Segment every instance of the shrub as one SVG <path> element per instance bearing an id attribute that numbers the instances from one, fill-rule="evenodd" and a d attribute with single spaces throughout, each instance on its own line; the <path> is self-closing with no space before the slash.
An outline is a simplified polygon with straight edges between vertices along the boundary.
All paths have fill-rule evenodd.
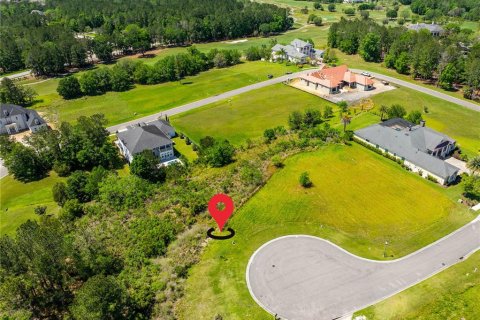
<path id="1" fill-rule="evenodd" d="M 45 206 L 36 206 L 34 209 L 34 213 L 40 216 L 44 215 L 46 213 L 47 207 Z"/>
<path id="2" fill-rule="evenodd" d="M 438 183 L 438 180 L 434 177 L 429 174 L 428 176 L 427 174 L 427 180 L 437 183 Z"/>
<path id="3" fill-rule="evenodd" d="M 277 155 L 276 155 L 274 156 L 273 156 L 271 160 L 273 165 L 278 168 L 280 168 L 284 166 L 284 165 L 283 161 L 281 157 Z"/>
<path id="4" fill-rule="evenodd" d="M 308 172 L 302 172 L 299 178 L 299 182 L 302 187 L 307 188 L 311 187 L 312 185 L 312 181 L 310 180 Z"/>
<path id="5" fill-rule="evenodd" d="M 328 8 L 329 13 L 330 12 L 334 12 L 336 11 L 336 7 L 335 4 L 331 3 L 330 3 L 327 8 Z"/>
<path id="6" fill-rule="evenodd" d="M 68 76 L 70 77 L 63 78 L 60 80 L 57 88 L 57 92 L 65 99 L 73 99 L 79 97 L 81 97 L 83 94 L 81 90 L 80 84 L 77 78 L 73 76 Z"/>
<path id="7" fill-rule="evenodd" d="M 62 162 L 56 161 L 53 166 L 53 170 L 59 175 L 57 176 L 63 177 L 67 176 L 70 172 L 70 168 L 68 164 Z"/>
<path id="8" fill-rule="evenodd" d="M 190 145 L 191 143 L 191 141 L 187 136 L 185 140 L 186 145 Z"/>
<path id="9" fill-rule="evenodd" d="M 269 143 L 275 139 L 276 139 L 275 129 L 266 129 L 264 132 L 264 137 L 267 143 Z"/>

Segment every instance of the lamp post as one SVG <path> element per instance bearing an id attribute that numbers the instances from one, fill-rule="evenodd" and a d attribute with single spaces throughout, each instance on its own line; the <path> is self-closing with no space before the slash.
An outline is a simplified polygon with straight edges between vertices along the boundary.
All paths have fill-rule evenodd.
<path id="1" fill-rule="evenodd" d="M 386 257 L 386 250 L 388 243 L 388 241 L 385 241 L 384 246 L 384 252 L 383 255 L 385 259 Z"/>

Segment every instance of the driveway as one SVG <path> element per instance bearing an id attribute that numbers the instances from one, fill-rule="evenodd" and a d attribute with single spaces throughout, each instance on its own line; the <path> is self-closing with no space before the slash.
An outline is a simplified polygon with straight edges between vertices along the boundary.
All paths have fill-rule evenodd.
<path id="1" fill-rule="evenodd" d="M 29 76 L 31 74 L 31 70 L 27 70 L 19 73 L 9 75 L 4 77 L 0 77 L 0 81 L 4 79 L 2 78 L 8 78 L 12 80 L 20 78 L 23 78 Z"/>
<path id="2" fill-rule="evenodd" d="M 460 99 L 422 86 L 402 80 L 389 76 L 378 73 L 372 72 L 368 70 L 349 69 L 354 72 L 360 73 L 364 71 L 368 71 L 372 76 L 378 79 L 386 80 L 392 83 L 415 90 L 456 104 L 460 105 L 475 111 L 480 111 L 480 105 L 475 103 Z"/>
<path id="3" fill-rule="evenodd" d="M 461 261 L 480 248 L 480 218 L 476 220 L 434 243 L 405 257 L 396 260 L 383 262 L 365 259 L 354 255 L 328 241 L 315 237 L 303 235 L 297 235 L 278 238 L 266 243 L 253 254 L 247 267 L 246 278 L 249 290 L 255 301 L 263 308 L 272 314 L 277 314 L 281 319 L 298 320 L 311 320 L 334 319 L 350 314 L 389 297 Z"/>
<path id="4" fill-rule="evenodd" d="M 0 159 L 0 179 L 8 175 L 8 171 L 6 167 L 5 167 L 3 163 L 3 159 Z"/>

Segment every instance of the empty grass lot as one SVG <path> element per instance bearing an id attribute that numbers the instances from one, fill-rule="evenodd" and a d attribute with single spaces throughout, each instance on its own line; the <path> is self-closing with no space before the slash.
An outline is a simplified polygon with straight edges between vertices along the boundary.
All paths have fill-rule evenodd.
<path id="1" fill-rule="evenodd" d="M 47 206 L 47 214 L 56 214 L 59 210 L 58 205 L 54 202 L 52 194 L 52 186 L 57 182 L 64 180 L 58 176 L 52 171 L 49 176 L 39 181 L 24 183 L 14 180 L 11 175 L 5 177 L 0 180 L 0 235 L 7 234 L 12 235 L 18 226 L 30 219 L 37 219 L 38 217 L 34 212 L 35 206 Z"/>
<path id="2" fill-rule="evenodd" d="M 200 139 L 208 135 L 218 138 L 224 138 L 235 144 L 239 144 L 250 138 L 261 137 L 265 129 L 283 125 L 287 127 L 289 114 L 293 111 L 301 111 L 307 108 L 314 108 L 323 110 L 326 105 L 336 106 L 318 97 L 283 84 L 278 84 L 259 89 L 221 101 L 175 116 L 171 118 L 172 123 L 178 131 L 186 133 L 192 140 L 198 143 Z"/>
<path id="3" fill-rule="evenodd" d="M 368 320 L 422 320 L 427 319 L 431 320 L 462 319 L 480 319 L 480 251 L 478 251 L 464 261 L 419 284 L 375 305 L 356 313 L 356 315 L 366 315 Z"/>
<path id="4" fill-rule="evenodd" d="M 229 224 L 237 233 L 232 241 L 211 241 L 205 251 L 200 262 L 191 269 L 186 288 L 186 293 L 178 309 L 179 319 L 189 319 L 189 315 L 194 314 L 200 319 L 212 319 L 218 313 L 225 319 L 266 319 L 270 318 L 250 297 L 245 280 L 245 271 L 250 255 L 264 243 L 276 237 L 291 234 L 305 234 L 317 236 L 330 240 L 353 253 L 367 258 L 382 259 L 384 242 L 389 241 L 387 255 L 391 258 L 397 258 L 416 250 L 447 234 L 473 219 L 473 214 L 450 199 L 443 187 L 439 186 L 406 171 L 397 164 L 358 145 L 327 147 L 312 153 L 303 153 L 287 159 L 284 168 L 280 169 L 258 193 L 233 215 Z M 298 177 L 303 171 L 308 171 L 313 182 L 313 188 L 304 189 L 299 186 Z"/>
<path id="5" fill-rule="evenodd" d="M 213 69 L 176 82 L 171 82 L 155 85 L 137 85 L 131 90 L 124 92 L 109 92 L 103 95 L 82 98 L 71 100 L 62 100 L 56 92 L 56 79 L 45 81 L 32 86 L 39 94 L 38 101 L 33 107 L 39 111 L 44 111 L 60 121 L 74 121 L 81 115 L 87 116 L 96 113 L 103 113 L 109 121 L 109 125 L 113 125 L 151 114 L 177 106 L 258 82 L 266 80 L 268 73 L 278 77 L 288 71 L 295 71 L 300 70 L 295 66 L 288 66 L 281 64 L 257 61 L 245 63 L 228 68 L 220 69 Z"/>

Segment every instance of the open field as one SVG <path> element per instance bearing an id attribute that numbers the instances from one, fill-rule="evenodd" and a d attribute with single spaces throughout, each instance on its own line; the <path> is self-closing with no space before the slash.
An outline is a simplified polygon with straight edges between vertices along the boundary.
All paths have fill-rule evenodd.
<path id="1" fill-rule="evenodd" d="M 170 119 L 178 131 L 186 133 L 192 140 L 198 143 L 201 138 L 208 135 L 218 138 L 224 138 L 235 144 L 239 144 L 250 138 L 257 138 L 262 136 L 265 129 L 282 125 L 287 127 L 289 114 L 294 111 L 312 108 L 323 110 L 327 104 L 335 108 L 333 104 L 313 95 L 301 91 L 282 84 L 278 84 L 255 90 L 251 92 L 239 95 L 227 100 L 222 101 L 175 116 Z"/>
<path id="2" fill-rule="evenodd" d="M 480 251 L 477 251 L 465 261 L 450 268 L 427 280 L 388 299 L 356 313 L 356 315 L 366 315 L 368 320 L 397 320 L 430 319 L 434 320 L 453 319 L 480 319 Z"/>
<path id="3" fill-rule="evenodd" d="M 377 107 L 383 104 L 389 106 L 396 103 L 402 105 L 407 111 L 418 110 L 422 112 L 428 126 L 454 138 L 461 147 L 464 152 L 471 156 L 477 154 L 480 150 L 480 113 L 434 97 L 406 88 L 400 88 L 398 89 L 373 96 L 372 99 Z M 423 106 L 428 107 L 428 113 L 423 112 Z"/>
<path id="4" fill-rule="evenodd" d="M 117 124 L 177 106 L 265 80 L 268 74 L 279 76 L 288 71 L 297 71 L 299 67 L 282 64 L 257 61 L 246 63 L 223 69 L 214 69 L 175 82 L 171 82 L 155 85 L 138 85 L 134 88 L 125 92 L 109 92 L 103 95 L 82 98 L 71 100 L 62 100 L 56 92 L 56 79 L 47 81 L 34 85 L 40 94 L 34 108 L 51 115 L 54 119 L 61 121 L 73 121 L 81 115 L 87 116 L 96 113 L 103 113 L 109 121 L 109 125 Z"/>
<path id="5" fill-rule="evenodd" d="M 395 163 L 357 145 L 327 147 L 312 153 L 303 153 L 287 159 L 284 168 L 279 170 L 262 189 L 239 210 L 235 213 L 228 226 L 237 231 L 233 241 L 211 241 L 205 251 L 201 262 L 192 268 L 186 289 L 186 294 L 178 308 L 180 319 L 189 319 L 188 315 L 196 314 L 198 318 L 211 319 L 218 313 L 227 319 L 265 319 L 268 315 L 250 298 L 245 281 L 245 272 L 248 260 L 253 252 L 268 240 L 287 234 L 308 234 L 328 239 L 355 254 L 374 259 L 382 259 L 385 241 L 389 242 L 386 254 L 393 259 L 403 256 L 430 243 L 473 219 L 473 214 L 453 201 L 443 188 L 406 171 Z M 309 189 L 302 189 L 297 182 L 300 172 L 308 171 L 314 186 Z"/>
<path id="6" fill-rule="evenodd" d="M 53 200 L 51 191 L 52 187 L 55 183 L 64 180 L 58 176 L 52 171 L 49 176 L 39 181 L 24 183 L 14 180 L 12 176 L 8 176 L 0 180 L 0 205 L 1 209 L 0 214 L 0 235 L 7 234 L 11 235 L 15 232 L 16 228 L 29 219 L 37 219 L 38 217 L 34 212 L 35 206 L 47 206 L 47 214 L 54 214 L 58 212 L 60 208 Z"/>

